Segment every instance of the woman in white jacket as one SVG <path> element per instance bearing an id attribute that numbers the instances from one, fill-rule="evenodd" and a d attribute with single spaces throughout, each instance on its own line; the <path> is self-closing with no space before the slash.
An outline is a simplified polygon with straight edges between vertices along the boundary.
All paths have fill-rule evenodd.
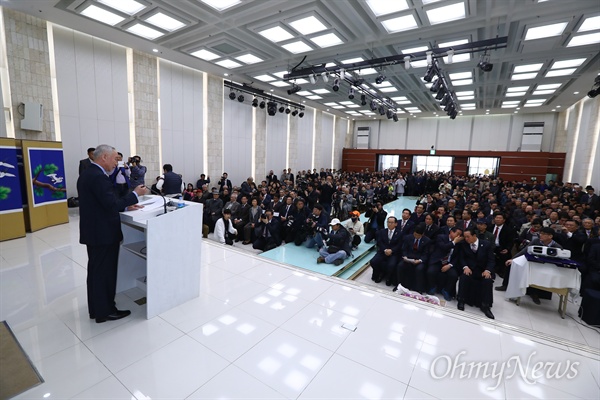
<path id="1" fill-rule="evenodd" d="M 237 234 L 237 230 L 233 226 L 233 222 L 229 219 L 231 219 L 231 209 L 224 209 L 222 218 L 218 219 L 215 225 L 214 236 L 219 243 L 224 244 L 233 245 L 233 240 Z"/>

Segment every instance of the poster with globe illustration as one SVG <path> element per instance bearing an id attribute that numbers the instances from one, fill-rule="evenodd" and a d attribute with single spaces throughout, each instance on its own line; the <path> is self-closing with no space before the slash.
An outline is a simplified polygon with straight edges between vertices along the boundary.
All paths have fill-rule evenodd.
<path id="1" fill-rule="evenodd" d="M 66 202 L 66 188 L 63 150 L 58 148 L 37 148 L 29 147 L 28 151 L 31 176 L 31 188 L 33 195 L 33 207 L 55 203 Z"/>
<path id="2" fill-rule="evenodd" d="M 20 172 L 18 165 L 17 148 L 14 146 L 0 146 L 0 213 L 21 212 L 22 210 L 22 199 L 20 181 Z"/>

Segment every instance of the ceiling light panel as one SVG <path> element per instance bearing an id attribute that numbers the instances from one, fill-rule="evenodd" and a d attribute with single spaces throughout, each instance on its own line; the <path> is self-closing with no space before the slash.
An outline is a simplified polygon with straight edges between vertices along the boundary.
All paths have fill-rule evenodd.
<path id="1" fill-rule="evenodd" d="M 294 21 L 289 22 L 289 25 L 293 27 L 297 31 L 304 35 L 308 35 L 317 32 L 327 29 L 327 27 L 318 19 L 314 16 L 311 16 Z"/>
<path id="2" fill-rule="evenodd" d="M 585 20 L 577 31 L 578 32 L 583 32 L 587 31 L 600 29 L 600 16 L 596 16 L 594 17 L 590 17 Z"/>
<path id="3" fill-rule="evenodd" d="M 264 74 L 264 75 L 255 76 L 252 78 L 265 82 L 270 82 L 274 80 L 275 80 L 275 78 L 269 75 Z"/>
<path id="4" fill-rule="evenodd" d="M 398 91 L 398 89 L 394 87 L 387 87 L 379 89 L 380 92 L 387 93 Z"/>
<path id="5" fill-rule="evenodd" d="M 467 39 L 460 39 L 462 40 L 457 40 L 448 42 L 440 43 L 438 45 L 439 48 L 451 47 L 465 44 L 469 43 L 469 40 Z"/>
<path id="6" fill-rule="evenodd" d="M 454 86 L 463 86 L 473 84 L 473 79 L 464 79 L 462 80 L 451 81 Z"/>
<path id="7" fill-rule="evenodd" d="M 401 50 L 402 54 L 411 54 L 416 53 L 425 52 L 429 50 L 429 47 L 427 46 L 421 46 L 417 47 L 411 48 Z"/>
<path id="8" fill-rule="evenodd" d="M 293 42 L 282 45 L 283 48 L 292 53 L 297 54 L 306 52 L 311 51 L 314 49 L 302 41 L 298 40 L 298 41 Z"/>
<path id="9" fill-rule="evenodd" d="M 308 96 L 313 95 L 313 93 L 309 91 L 303 90 L 305 91 L 300 91 L 295 94 L 303 96 Z"/>
<path id="10" fill-rule="evenodd" d="M 273 82 L 269 82 L 269 84 L 270 84 L 277 87 L 282 87 L 289 86 L 289 83 L 282 81 L 275 81 Z"/>
<path id="11" fill-rule="evenodd" d="M 322 98 L 322 96 L 316 95 L 309 95 L 311 96 L 306 96 L 306 98 L 313 100 L 323 99 Z"/>
<path id="12" fill-rule="evenodd" d="M 567 25 L 567 22 L 562 22 L 560 23 L 552 24 L 543 26 L 535 27 L 527 29 L 527 32 L 524 40 L 532 40 L 557 36 L 561 35 L 564 31 Z"/>
<path id="13" fill-rule="evenodd" d="M 369 75 L 376 74 L 379 72 L 373 68 L 366 68 L 358 70 L 358 74 L 361 75 Z"/>
<path id="14" fill-rule="evenodd" d="M 376 17 L 389 14 L 408 9 L 409 7 L 406 0 L 397 0 L 393 1 L 385 0 L 366 0 L 367 6 L 368 6 Z"/>
<path id="15" fill-rule="evenodd" d="M 332 93 L 328 90 L 323 88 L 321 89 L 312 90 L 313 93 L 319 94 L 323 94 Z"/>
<path id="16" fill-rule="evenodd" d="M 239 61 L 240 61 L 246 64 L 253 64 L 258 63 L 264 61 L 264 60 L 252 54 L 248 53 L 237 57 L 234 57 Z"/>
<path id="17" fill-rule="evenodd" d="M 458 96 L 463 96 L 474 95 L 474 91 L 470 90 L 472 91 L 464 91 L 456 92 L 455 94 Z"/>
<path id="18" fill-rule="evenodd" d="M 316 37 L 310 38 L 311 41 L 320 47 L 323 48 L 329 47 L 345 43 L 334 33 L 328 33 L 330 34 L 321 35 Z"/>
<path id="19" fill-rule="evenodd" d="M 543 63 L 537 63 L 535 64 L 531 64 L 515 66 L 513 73 L 523 73 L 528 72 L 539 71 L 543 65 Z"/>
<path id="20" fill-rule="evenodd" d="M 528 102 L 526 103 L 543 103 L 547 101 L 547 99 L 531 99 L 526 101 Z"/>
<path id="21" fill-rule="evenodd" d="M 427 60 L 420 60 L 418 61 L 411 61 L 410 64 L 412 68 L 423 68 L 427 67 Z"/>
<path id="22" fill-rule="evenodd" d="M 180 21 L 161 12 L 158 12 L 153 15 L 145 20 L 147 22 L 158 27 L 171 32 L 179 29 L 187 25 Z"/>
<path id="23" fill-rule="evenodd" d="M 463 79 L 472 78 L 472 72 L 470 71 L 466 71 L 468 72 L 451 73 L 449 74 L 449 78 L 452 80 L 458 80 Z"/>
<path id="24" fill-rule="evenodd" d="M 466 17 L 465 6 L 464 2 L 457 3 L 432 9 L 426 11 L 429 20 L 432 25 L 443 23 L 456 20 L 462 19 Z"/>
<path id="25" fill-rule="evenodd" d="M 271 41 L 276 43 L 282 41 L 288 40 L 293 38 L 294 36 L 286 30 L 279 26 L 274 27 L 270 28 L 257 32 L 262 36 Z"/>
<path id="26" fill-rule="evenodd" d="M 555 61 L 552 65 L 551 69 L 560 69 L 565 68 L 578 67 L 582 65 L 586 60 L 586 58 L 581 58 L 577 59 L 565 60 L 559 61 Z"/>
<path id="27" fill-rule="evenodd" d="M 562 84 L 560 83 L 553 83 L 555 84 L 550 84 L 538 85 L 536 89 L 538 90 L 555 89 L 559 88 Z"/>
<path id="28" fill-rule="evenodd" d="M 527 93 L 524 91 L 520 92 L 508 92 L 506 93 L 506 97 L 518 97 L 523 96 Z"/>
<path id="29" fill-rule="evenodd" d="M 335 102 L 330 102 L 326 103 L 322 103 L 326 106 L 335 106 L 339 105 Z"/>
<path id="30" fill-rule="evenodd" d="M 297 78 L 299 79 L 294 79 L 294 82 L 297 84 L 308 84 L 309 82 L 309 81 L 303 78 Z"/>
<path id="31" fill-rule="evenodd" d="M 81 12 L 81 14 L 87 17 L 109 25 L 113 26 L 121 22 L 126 19 L 116 14 L 94 5 L 90 5 Z"/>
<path id="32" fill-rule="evenodd" d="M 459 101 L 466 100 L 474 100 L 474 96 L 472 95 L 468 95 L 470 96 L 457 96 L 457 98 Z M 432 94 L 435 96 L 438 94 L 436 93 Z"/>
<path id="33" fill-rule="evenodd" d="M 97 0 L 98 2 L 106 5 L 112 8 L 125 13 L 131 15 L 135 14 L 147 7 L 146 6 L 134 0 Z"/>
<path id="34" fill-rule="evenodd" d="M 202 2 L 219 11 L 223 11 L 236 5 L 241 3 L 241 0 L 201 0 Z"/>
<path id="35" fill-rule="evenodd" d="M 236 68 L 241 66 L 241 64 L 229 59 L 223 59 L 225 60 L 217 61 L 216 64 L 221 66 L 225 68 L 232 69 Z"/>
<path id="36" fill-rule="evenodd" d="M 565 76 L 573 74 L 576 70 L 576 68 L 567 68 L 569 69 L 552 70 L 548 71 L 545 76 L 546 77 L 550 77 Z"/>
<path id="37" fill-rule="evenodd" d="M 595 44 L 600 43 L 600 33 L 591 33 L 593 34 L 582 35 L 576 36 L 571 39 L 567 45 L 567 47 L 572 47 L 586 45 Z"/>
<path id="38" fill-rule="evenodd" d="M 529 89 L 529 86 L 522 86 L 518 87 L 509 87 L 507 90 L 507 92 L 516 92 L 525 91 Z"/>
<path id="39" fill-rule="evenodd" d="M 466 54 L 455 54 L 453 57 L 452 63 L 457 63 L 469 61 L 471 60 L 471 55 L 468 53 L 464 53 Z M 446 56 L 442 58 L 447 65 L 448 63 L 448 57 Z"/>
<path id="40" fill-rule="evenodd" d="M 551 89 L 549 90 L 537 90 L 532 93 L 532 95 L 546 95 L 554 93 L 557 90 Z"/>
<path id="41" fill-rule="evenodd" d="M 404 16 L 394 18 L 383 21 L 380 21 L 386 30 L 390 34 L 402 31 L 413 29 L 418 27 L 417 23 L 413 15 L 409 14 Z"/>
<path id="42" fill-rule="evenodd" d="M 346 108 L 346 107 L 338 105 L 334 106 L 333 106 L 330 108 L 337 109 L 342 109 Z"/>
<path id="43" fill-rule="evenodd" d="M 511 76 L 511 80 L 522 80 L 533 79 L 537 76 L 537 72 L 532 72 L 534 73 L 526 73 L 518 74 L 514 74 Z"/>
<path id="44" fill-rule="evenodd" d="M 364 61 L 364 59 L 360 57 L 355 57 L 357 58 L 353 58 L 344 60 L 341 61 L 342 64 L 352 64 Z"/>
<path id="45" fill-rule="evenodd" d="M 159 31 L 141 24 L 137 23 L 126 29 L 129 32 L 148 39 L 153 40 L 163 35 L 163 33 Z"/>
<path id="46" fill-rule="evenodd" d="M 191 53 L 191 55 L 204 60 L 209 61 L 213 60 L 220 57 L 220 55 L 214 53 L 204 49 L 202 49 Z"/>
<path id="47" fill-rule="evenodd" d="M 339 104 L 346 105 L 350 105 L 354 104 L 353 102 L 349 101 L 341 101 L 343 102 L 339 102 Z"/>

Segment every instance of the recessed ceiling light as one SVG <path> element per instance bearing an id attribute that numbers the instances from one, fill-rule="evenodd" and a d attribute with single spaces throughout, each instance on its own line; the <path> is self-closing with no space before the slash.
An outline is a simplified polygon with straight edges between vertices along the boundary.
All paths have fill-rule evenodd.
<path id="1" fill-rule="evenodd" d="M 293 38 L 294 36 L 280 26 L 270 28 L 257 32 L 262 36 L 271 41 L 276 43 L 282 41 L 288 40 Z"/>
<path id="2" fill-rule="evenodd" d="M 576 91 L 572 94 L 576 95 L 579 94 L 579 91 Z"/>
<path id="3" fill-rule="evenodd" d="M 538 85 L 536 89 L 537 90 L 555 89 L 561 86 L 561 84 L 560 83 L 556 83 L 554 84 L 550 84 Z"/>
<path id="4" fill-rule="evenodd" d="M 408 15 L 394 18 L 383 21 L 380 21 L 388 33 L 394 33 L 398 32 L 413 29 L 418 27 L 417 23 L 413 15 L 411 14 Z"/>
<path id="5" fill-rule="evenodd" d="M 513 73 L 521 73 L 528 72 L 539 71 L 543 65 L 543 63 L 537 63 L 535 64 L 531 64 L 515 66 Z"/>
<path id="6" fill-rule="evenodd" d="M 222 11 L 241 3 L 241 0 L 200 0 L 204 3 L 210 6 L 219 11 Z"/>
<path id="7" fill-rule="evenodd" d="M 474 107 L 477 105 L 474 103 L 467 103 L 459 105 L 461 106 L 461 108 L 465 107 L 469 108 L 467 107 Z"/>
<path id="8" fill-rule="evenodd" d="M 158 49 L 154 48 L 151 50 L 156 53 L 160 52 L 159 51 Z"/>
<path id="9" fill-rule="evenodd" d="M 246 64 L 251 64 L 258 63 L 264 61 L 264 60 L 252 54 L 248 53 L 234 58 Z"/>
<path id="10" fill-rule="evenodd" d="M 506 93 L 506 97 L 518 97 L 523 96 L 527 93 L 524 91 L 522 92 L 508 92 Z"/>
<path id="11" fill-rule="evenodd" d="M 320 47 L 324 48 L 337 45 L 344 43 L 343 42 L 337 35 L 333 33 L 323 35 L 312 38 L 309 39 Z"/>
<path id="12" fill-rule="evenodd" d="M 466 111 L 474 110 L 477 108 L 473 107 L 463 107 L 461 106 L 462 109 Z"/>
<path id="13" fill-rule="evenodd" d="M 523 106 L 525 107 L 539 107 L 543 105 L 540 103 L 528 103 Z"/>
<path id="14" fill-rule="evenodd" d="M 309 82 L 309 81 L 303 78 L 297 78 L 299 79 L 294 79 L 294 82 L 297 84 L 308 84 Z"/>
<path id="15" fill-rule="evenodd" d="M 464 80 L 460 80 L 452 81 L 452 84 L 455 86 L 460 86 L 469 85 L 473 83 L 473 79 L 462 79 Z"/>
<path id="16" fill-rule="evenodd" d="M 557 105 L 556 108 L 561 108 L 561 105 Z"/>
<path id="17" fill-rule="evenodd" d="M 161 12 L 159 12 L 144 20 L 145 21 L 161 28 L 168 31 L 174 31 L 186 26 L 186 24 Z"/>
<path id="18" fill-rule="evenodd" d="M 314 16 L 311 16 L 290 22 L 289 25 L 293 27 L 297 31 L 304 35 L 307 35 L 327 29 L 325 25 Z"/>
<path id="19" fill-rule="evenodd" d="M 445 6 L 436 8 L 428 10 L 426 12 L 430 22 L 433 25 L 465 18 L 466 15 L 465 10 L 465 2 L 461 2 Z"/>
<path id="20" fill-rule="evenodd" d="M 135 14 L 144 9 L 146 6 L 134 0 L 99 0 L 97 1 L 117 10 L 125 13 L 131 15 Z"/>
<path id="21" fill-rule="evenodd" d="M 271 74 L 281 79 L 282 79 L 285 77 L 283 76 L 289 73 L 286 71 L 279 71 L 281 72 L 276 72 Z"/>
<path id="22" fill-rule="evenodd" d="M 191 53 L 191 55 L 204 60 L 209 61 L 213 60 L 220 57 L 220 55 L 214 53 L 204 49 L 202 49 Z"/>
<path id="23" fill-rule="evenodd" d="M 222 74 L 225 76 L 229 76 L 229 74 L 225 72 L 225 73 Z"/>
<path id="24" fill-rule="evenodd" d="M 522 86 L 518 87 L 509 87 L 507 90 L 507 92 L 514 92 L 525 91 L 529 89 L 529 86 Z"/>
<path id="25" fill-rule="evenodd" d="M 457 40 L 448 42 L 440 43 L 438 45 L 439 48 L 451 47 L 465 44 L 469 43 L 469 40 L 467 39 L 460 39 L 462 40 Z"/>
<path id="26" fill-rule="evenodd" d="M 282 87 L 289 86 L 289 83 L 282 81 L 273 81 L 268 83 L 270 84 L 277 87 Z"/>
<path id="27" fill-rule="evenodd" d="M 392 84 L 387 80 L 379 84 L 375 83 L 375 87 L 379 88 L 392 86 Z M 364 84 L 360 86 L 368 89 L 369 87 L 370 86 Z"/>
<path id="28" fill-rule="evenodd" d="M 225 60 L 217 61 L 216 64 L 226 68 L 231 69 L 236 68 L 241 66 L 241 64 L 229 59 L 223 59 Z"/>
<path id="29" fill-rule="evenodd" d="M 471 55 L 468 53 L 464 54 L 455 54 L 453 57 L 452 63 L 457 63 L 469 61 L 471 60 Z M 448 58 L 446 55 L 443 59 L 445 63 L 448 63 Z"/>
<path id="30" fill-rule="evenodd" d="M 555 61 L 552 66 L 551 69 L 560 69 L 565 68 L 578 67 L 583 64 L 586 60 L 586 58 L 581 58 L 577 59 L 574 59 L 558 61 Z"/>
<path id="31" fill-rule="evenodd" d="M 330 108 L 337 109 L 342 109 L 346 108 L 346 107 L 338 105 L 334 106 L 333 106 Z"/>
<path id="32" fill-rule="evenodd" d="M 553 112 L 554 112 L 557 110 L 555 109 L 550 110 Z"/>
<path id="33" fill-rule="evenodd" d="M 543 26 L 530 28 L 528 29 L 524 40 L 531 40 L 556 36 L 558 36 L 562 34 L 568 23 L 566 22 L 559 23 L 553 24 Z"/>
<path id="34" fill-rule="evenodd" d="M 365 60 L 361 57 L 357 57 L 355 58 L 354 58 L 343 60 L 340 62 L 343 64 L 351 64 L 361 62 Z"/>
<path id="35" fill-rule="evenodd" d="M 525 102 L 527 103 L 543 103 L 547 101 L 547 99 L 530 99 Z"/>
<path id="36" fill-rule="evenodd" d="M 551 90 L 537 90 L 532 93 L 532 95 L 546 95 L 554 93 L 557 90 L 553 89 L 549 89 Z"/>
<path id="37" fill-rule="evenodd" d="M 369 75 L 378 73 L 378 71 L 373 68 L 366 68 L 358 70 L 358 74 L 361 75 Z"/>
<path id="38" fill-rule="evenodd" d="M 328 106 L 335 106 L 339 105 L 335 102 L 329 102 L 327 103 L 323 103 L 323 105 Z"/>
<path id="39" fill-rule="evenodd" d="M 141 24 L 137 23 L 126 29 L 127 31 L 137 35 L 148 39 L 153 40 L 163 35 L 163 33 L 159 31 Z"/>
<path id="40" fill-rule="evenodd" d="M 308 96 L 313 95 L 313 93 L 309 91 L 303 90 L 304 91 L 300 91 L 295 94 L 303 96 Z"/>
<path id="41" fill-rule="evenodd" d="M 289 51 L 290 52 L 296 54 L 311 51 L 314 49 L 302 41 L 299 40 L 297 41 L 282 45 L 282 47 Z"/>
<path id="42" fill-rule="evenodd" d="M 591 33 L 593 34 L 582 35 L 573 37 L 569 42 L 566 47 L 572 47 L 600 43 L 600 33 Z"/>
<path id="43" fill-rule="evenodd" d="M 409 100 L 400 100 L 395 102 L 398 104 L 403 105 L 407 104 L 411 104 L 411 101 Z"/>
<path id="44" fill-rule="evenodd" d="M 521 102 L 519 101 L 505 101 L 501 104 L 509 105 L 507 104 L 517 104 L 517 105 Z"/>
<path id="45" fill-rule="evenodd" d="M 501 108 L 515 108 L 519 105 L 515 104 L 503 104 L 502 103 Z"/>
<path id="46" fill-rule="evenodd" d="M 94 5 L 90 5 L 80 13 L 85 16 L 106 24 L 113 26 L 121 22 L 126 19 L 116 14 Z"/>
<path id="47" fill-rule="evenodd" d="M 456 92 L 455 94 L 458 96 L 463 96 L 474 95 L 474 91 L 472 90 L 468 91 L 464 91 Z"/>
<path id="48" fill-rule="evenodd" d="M 319 94 L 323 94 L 330 93 L 330 91 L 326 89 L 323 88 L 321 89 L 312 90 L 313 93 Z"/>
<path id="49" fill-rule="evenodd" d="M 474 98 L 474 96 L 457 96 L 457 98 L 459 101 L 464 100 L 473 100 Z M 438 94 L 433 94 L 436 95 Z"/>
<path id="50" fill-rule="evenodd" d="M 388 93 L 398 91 L 398 89 L 394 87 L 387 87 L 383 88 L 380 88 L 379 91 L 384 93 Z"/>
<path id="51" fill-rule="evenodd" d="M 463 79 L 472 78 L 472 74 L 471 70 L 466 72 L 450 73 L 449 76 L 450 79 L 454 81 L 454 80 L 458 80 Z"/>
<path id="52" fill-rule="evenodd" d="M 349 108 L 356 108 L 360 107 L 360 105 L 354 104 L 346 106 Z"/>
<path id="53" fill-rule="evenodd" d="M 322 96 L 316 95 L 311 95 L 309 96 L 305 96 L 309 99 L 313 100 L 322 99 Z"/>
<path id="54" fill-rule="evenodd" d="M 392 2 L 388 0 L 367 0 L 366 2 L 369 7 L 376 17 L 389 14 L 408 9 L 408 5 L 406 0 L 396 0 Z"/>
<path id="55" fill-rule="evenodd" d="M 511 80 L 522 80 L 533 79 L 536 77 L 538 73 L 536 72 L 532 73 L 513 74 L 511 77 Z"/>
<path id="56" fill-rule="evenodd" d="M 391 100 L 398 101 L 407 100 L 407 97 L 405 96 L 398 96 L 396 97 L 392 97 Z"/>
<path id="57" fill-rule="evenodd" d="M 576 68 L 569 68 L 567 69 L 555 70 L 551 70 L 546 73 L 545 77 L 553 77 L 570 75 L 576 71 Z"/>
<path id="58" fill-rule="evenodd" d="M 600 29 L 599 28 L 600 24 L 600 16 L 596 16 L 594 17 L 590 17 L 585 20 L 577 31 L 577 32 L 581 32 Z"/>
<path id="59" fill-rule="evenodd" d="M 410 48 L 401 50 L 402 54 L 410 54 L 424 52 L 429 50 L 429 47 L 427 46 L 420 46 L 418 47 Z"/>
<path id="60" fill-rule="evenodd" d="M 275 80 L 275 78 L 269 75 L 264 74 L 264 75 L 255 76 L 252 78 L 265 82 L 269 82 Z"/>
<path id="61" fill-rule="evenodd" d="M 341 101 L 343 102 L 339 102 L 339 104 L 348 105 L 350 105 L 355 104 L 353 102 L 349 101 Z"/>
<path id="62" fill-rule="evenodd" d="M 424 68 L 428 66 L 427 61 L 428 60 L 420 60 L 418 61 L 414 61 L 410 62 L 410 66 L 413 68 Z"/>

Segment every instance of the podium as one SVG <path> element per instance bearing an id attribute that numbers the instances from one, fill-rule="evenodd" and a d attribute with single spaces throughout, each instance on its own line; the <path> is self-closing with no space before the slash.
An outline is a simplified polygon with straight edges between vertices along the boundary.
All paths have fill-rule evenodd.
<path id="1" fill-rule="evenodd" d="M 117 286 L 117 293 L 137 286 L 146 292 L 147 320 L 199 296 L 200 281 L 203 204 L 185 201 L 182 208 L 168 207 L 168 212 L 164 215 L 163 198 L 159 196 L 140 196 L 140 203 L 148 204 L 144 209 L 120 213 L 122 231 L 124 237 L 119 255 Z"/>

